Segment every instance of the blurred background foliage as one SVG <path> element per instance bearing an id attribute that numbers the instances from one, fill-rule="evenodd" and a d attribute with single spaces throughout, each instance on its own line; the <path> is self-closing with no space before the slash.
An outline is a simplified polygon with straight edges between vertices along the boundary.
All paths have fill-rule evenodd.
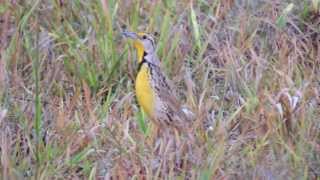
<path id="1" fill-rule="evenodd" d="M 320 0 L 273 0 L 195 0 L 191 1 L 95 0 L 27 0 L 0 0 L 0 99 L 1 179 L 130 179 L 149 179 L 153 178 L 188 179 L 316 179 L 320 176 L 320 6 Z M 194 127 L 198 143 L 190 142 L 194 149 L 191 154 L 182 154 L 177 150 L 170 151 L 161 158 L 156 152 L 159 147 L 148 144 L 148 138 L 152 129 L 148 119 L 140 111 L 135 99 L 133 85 L 137 67 L 134 50 L 129 43 L 122 39 L 121 33 L 124 29 L 147 32 L 155 35 L 157 42 L 157 51 L 165 71 L 177 88 L 180 99 L 195 112 L 199 123 Z M 169 159 L 173 156 L 181 156 L 182 161 Z"/>

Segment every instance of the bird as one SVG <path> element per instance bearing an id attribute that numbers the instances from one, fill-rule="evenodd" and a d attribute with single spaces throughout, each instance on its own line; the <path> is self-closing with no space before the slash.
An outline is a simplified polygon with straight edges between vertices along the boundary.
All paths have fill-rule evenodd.
<path id="1" fill-rule="evenodd" d="M 175 90 L 167 77 L 161 68 L 161 64 L 156 52 L 156 44 L 153 36 L 144 32 L 131 32 L 126 30 L 122 32 L 123 36 L 128 39 L 132 39 L 134 47 L 137 53 L 138 69 L 135 81 L 135 92 L 138 103 L 142 109 L 151 120 L 153 122 L 158 126 L 162 128 L 172 128 L 181 131 L 188 129 L 190 122 L 190 117 L 186 111 L 186 110 L 181 104 L 175 94 Z"/>

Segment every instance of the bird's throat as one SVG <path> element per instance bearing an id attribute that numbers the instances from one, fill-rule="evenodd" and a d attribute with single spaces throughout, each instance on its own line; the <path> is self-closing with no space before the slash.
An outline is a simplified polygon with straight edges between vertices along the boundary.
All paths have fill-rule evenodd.
<path id="1" fill-rule="evenodd" d="M 138 41 L 135 41 L 134 44 L 135 49 L 136 47 L 137 53 L 137 58 L 139 59 L 137 59 L 139 64 L 143 61 L 144 55 L 144 47 L 142 43 Z"/>

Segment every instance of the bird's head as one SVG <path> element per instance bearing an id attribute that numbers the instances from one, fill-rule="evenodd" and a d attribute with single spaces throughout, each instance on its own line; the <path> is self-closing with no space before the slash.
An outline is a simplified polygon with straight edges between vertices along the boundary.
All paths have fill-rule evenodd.
<path id="1" fill-rule="evenodd" d="M 154 39 L 152 36 L 142 32 L 137 33 L 133 32 L 125 31 L 122 33 L 124 37 L 129 38 L 133 40 L 134 47 L 136 48 L 138 56 L 138 60 L 141 61 L 142 61 L 143 56 L 145 53 L 148 54 L 154 54 L 156 49 L 156 47 Z"/>

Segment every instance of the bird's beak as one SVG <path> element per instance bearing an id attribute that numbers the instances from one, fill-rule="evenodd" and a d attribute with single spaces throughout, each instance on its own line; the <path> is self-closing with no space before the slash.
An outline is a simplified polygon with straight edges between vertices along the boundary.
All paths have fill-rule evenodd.
<path id="1" fill-rule="evenodd" d="M 121 33 L 123 34 L 122 35 L 127 38 L 136 39 L 138 39 L 138 37 L 137 33 L 133 32 L 125 31 Z"/>
<path id="2" fill-rule="evenodd" d="M 122 34 L 125 38 L 129 38 L 133 40 L 133 46 L 136 48 L 138 56 L 139 61 L 140 60 L 144 59 L 142 58 L 143 56 L 144 50 L 144 46 L 140 40 L 139 35 L 136 33 L 127 31 L 123 31 L 125 32 L 122 32 Z"/>

